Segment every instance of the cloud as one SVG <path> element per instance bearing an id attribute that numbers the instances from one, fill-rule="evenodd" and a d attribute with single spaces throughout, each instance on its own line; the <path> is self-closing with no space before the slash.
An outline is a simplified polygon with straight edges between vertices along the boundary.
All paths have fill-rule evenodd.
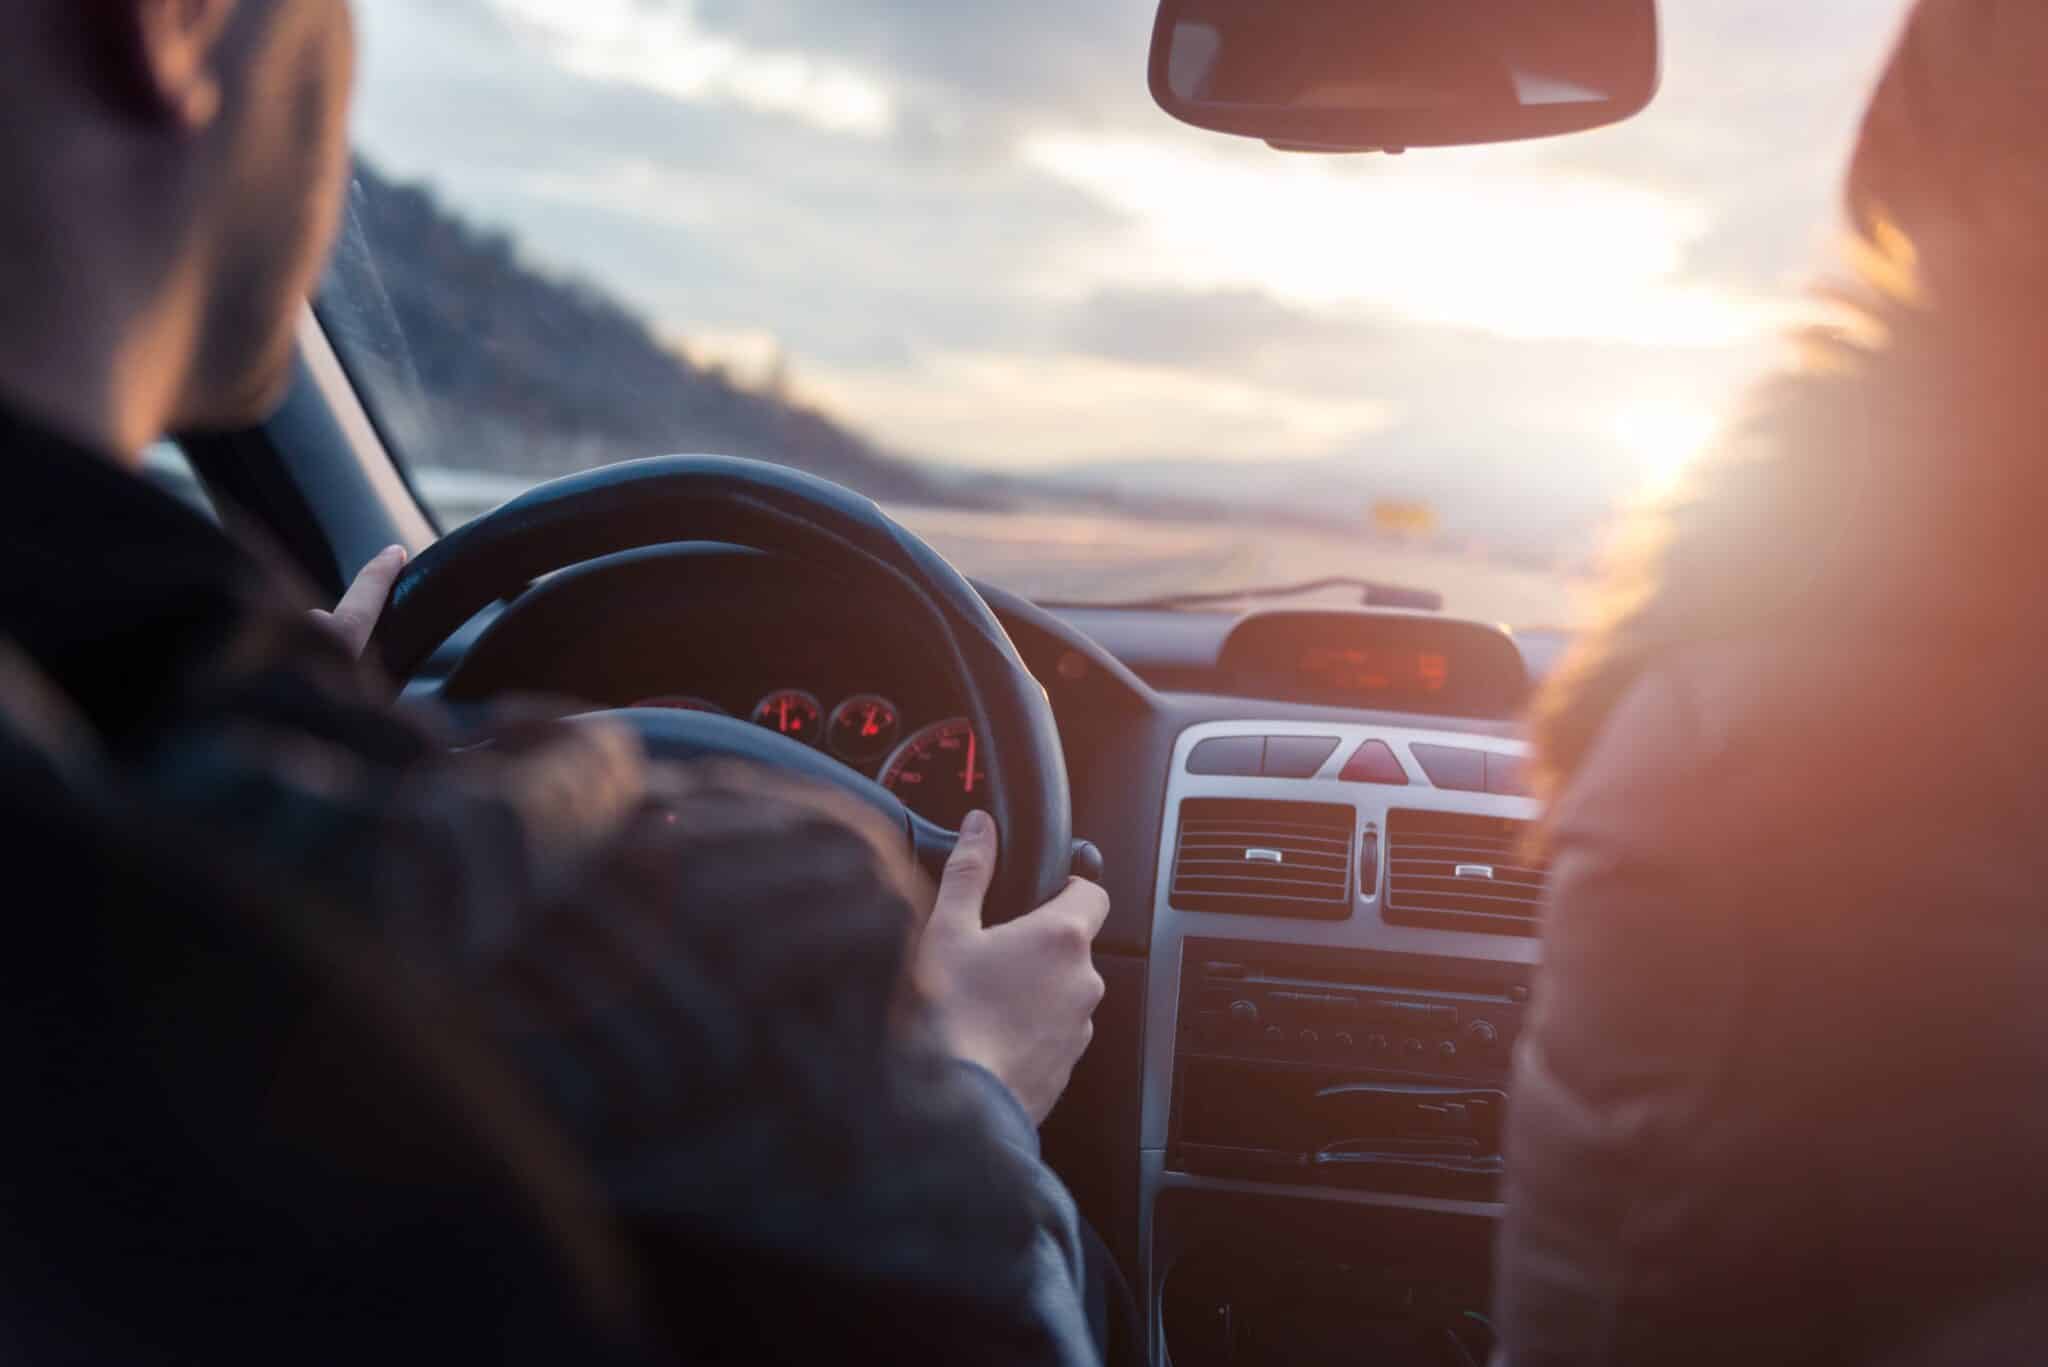
<path id="1" fill-rule="evenodd" d="M 1155 5 L 1148 0 L 1040 0 L 1027 4 L 960 3 L 956 0 L 698 0 L 695 9 L 704 26 L 762 44 L 839 54 L 872 70 L 889 72 L 903 86 L 966 117 L 1035 123 L 1053 120 L 1093 127 L 1159 120 L 1144 92 L 1145 61 Z M 685 0 L 654 0 L 671 8 Z"/>
<path id="2" fill-rule="evenodd" d="M 1118 290 L 1099 293 L 1071 309 L 1062 336 L 1068 349 L 1120 364 L 1155 366 L 1327 402 L 1371 397 L 1387 405 L 1390 422 L 1312 453 L 1351 482 L 1436 502 L 1455 525 L 1585 525 L 1620 492 L 1668 475 L 1670 466 L 1709 436 L 1719 415 L 1737 410 L 1745 388 L 1780 355 L 1775 348 L 1660 346 L 1580 339 L 1522 339 L 1470 328 L 1418 325 L 1344 309 L 1306 309 L 1248 290 L 1208 292 Z"/>
<path id="3" fill-rule="evenodd" d="M 1714 344 L 1766 334 L 1787 321 L 1777 301 L 1694 285 L 1681 274 L 1687 248 L 1705 235 L 1712 219 L 1702 206 L 1613 179 L 1586 174 L 1466 173 L 1454 162 L 1397 163 L 1298 158 L 1275 164 L 1130 140 L 1061 137 L 1033 138 L 1023 148 L 1026 160 L 1119 206 L 1136 226 L 1124 240 L 1105 243 L 1102 257 L 1068 263 L 1076 276 L 1260 288 L 1300 304 L 1356 302 L 1415 322 L 1471 326 L 1514 336 L 1575 336 L 1644 342 Z"/>
<path id="4" fill-rule="evenodd" d="M 972 450 L 977 466 L 1022 471 L 1103 460 L 1267 460 L 1325 456 L 1389 427 L 1395 418 L 1394 406 L 1372 395 L 1309 394 L 1222 374 L 1196 374 L 1174 366 L 1067 352 L 959 353 L 924 356 L 908 367 L 814 367 L 801 378 L 802 392 L 862 424 L 891 431 L 904 449 L 942 458 Z"/>
<path id="5" fill-rule="evenodd" d="M 912 110 L 887 137 L 870 138 L 727 103 L 679 100 L 637 84 L 599 80 L 569 69 L 485 0 L 375 0 L 364 8 L 365 59 L 358 136 L 367 153 L 400 177 L 427 180 L 465 214 L 514 229 L 525 255 L 544 267 L 582 275 L 627 300 L 669 334 L 770 330 L 781 339 L 799 373 L 812 364 L 849 364 L 926 348 L 982 348 L 1047 327 L 1038 299 L 1062 289 L 1057 262 L 1081 243 L 1114 229 L 1118 214 L 1083 191 L 1006 158 L 960 159 L 934 146 Z"/>
<path id="6" fill-rule="evenodd" d="M 554 49 L 562 66 L 591 79 L 628 82 L 683 101 L 727 102 L 812 123 L 829 131 L 877 136 L 890 130 L 895 114 L 893 97 L 883 80 L 831 58 L 800 51 L 759 48 L 707 30 L 697 20 L 692 4 L 649 5 L 642 0 L 491 0 L 498 10 Z"/>
<path id="7" fill-rule="evenodd" d="M 360 141 L 401 176 L 427 179 L 467 215 L 510 228 L 533 261 L 595 280 L 679 339 L 738 339 L 786 354 L 795 382 L 886 444 L 951 462 L 1022 469 L 1091 461 L 1329 461 L 1376 486 L 1406 480 L 1501 519 L 1613 497 L 1655 463 L 1652 447 L 1698 429 L 1777 355 L 1773 334 L 1799 310 L 1799 283 L 1827 261 L 1838 174 L 1865 88 L 1906 0 L 1670 0 L 1664 93 L 1640 121 L 1578 138 L 1388 158 L 1300 159 L 1176 126 L 1152 106 L 1142 79 L 1152 0 L 1050 0 L 979 6 L 951 0 L 360 0 L 365 42 Z"/>

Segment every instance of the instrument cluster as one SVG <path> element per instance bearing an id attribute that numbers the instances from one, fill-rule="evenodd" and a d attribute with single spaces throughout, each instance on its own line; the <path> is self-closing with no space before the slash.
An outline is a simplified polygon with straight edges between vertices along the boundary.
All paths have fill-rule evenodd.
<path id="1" fill-rule="evenodd" d="M 978 738 L 967 718 L 945 718 L 906 733 L 902 711 L 892 699 L 877 693 L 856 693 L 836 701 L 829 711 L 815 692 L 791 687 L 772 689 L 753 703 L 746 720 L 804 744 L 822 749 L 840 761 L 875 778 L 917 815 L 954 830 L 969 811 L 981 805 L 987 777 Z M 730 716 L 735 714 L 715 701 L 677 693 L 641 699 L 634 706 L 672 708 Z"/>

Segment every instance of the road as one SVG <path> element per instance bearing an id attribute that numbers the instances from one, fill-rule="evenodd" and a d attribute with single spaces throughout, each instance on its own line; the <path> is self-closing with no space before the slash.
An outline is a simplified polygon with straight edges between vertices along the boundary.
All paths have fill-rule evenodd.
<path id="1" fill-rule="evenodd" d="M 1065 511 L 979 512 L 893 505 L 888 511 L 969 574 L 1031 597 L 1052 601 L 1126 600 L 1168 593 L 1217 590 L 1345 575 L 1440 592 L 1450 614 L 1526 627 L 1565 627 L 1577 621 L 1585 586 L 1580 581 L 1475 554 L 1283 527 L 1162 521 Z M 446 527 L 456 525 L 521 492 L 527 481 L 501 475 L 422 468 L 415 481 Z"/>

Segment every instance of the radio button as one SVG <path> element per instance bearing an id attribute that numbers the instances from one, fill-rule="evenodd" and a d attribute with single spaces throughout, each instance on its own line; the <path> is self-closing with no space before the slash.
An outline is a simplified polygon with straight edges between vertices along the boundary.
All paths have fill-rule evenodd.
<path id="1" fill-rule="evenodd" d="M 1456 1057 L 1458 1050 L 1456 1042 L 1452 1040 L 1446 1039 L 1439 1042 L 1438 1047 L 1438 1054 L 1447 1059 Z"/>
<path id="2" fill-rule="evenodd" d="M 1498 1041 L 1498 1029 L 1489 1020 L 1477 1019 L 1470 1022 L 1465 1029 L 1465 1036 L 1475 1045 L 1482 1048 L 1492 1048 Z"/>
<path id="3" fill-rule="evenodd" d="M 1411 753 L 1436 787 L 1449 790 L 1482 793 L 1486 791 L 1486 752 L 1458 747 L 1417 744 L 1410 746 Z"/>
<path id="4" fill-rule="evenodd" d="M 1339 743 L 1336 737 L 1267 737 L 1265 743 L 1263 773 L 1268 778 L 1308 779 L 1315 776 L 1335 751 Z"/>
<path id="5" fill-rule="evenodd" d="M 1189 754 L 1186 771 L 1193 775 L 1218 776 L 1257 777 L 1263 769 L 1265 738 L 1256 736 L 1219 738 L 1203 741 Z"/>
<path id="6" fill-rule="evenodd" d="M 1411 1056 L 1420 1057 L 1426 1052 L 1426 1046 L 1424 1041 L 1418 1038 L 1409 1037 L 1405 1039 L 1403 1043 L 1404 1050 Z"/>
<path id="7" fill-rule="evenodd" d="M 1246 1027 L 1256 1026 L 1260 1018 L 1260 1012 L 1256 1003 L 1248 999 L 1237 999 L 1230 1004 L 1229 1011 L 1232 1020 Z"/>
<path id="8" fill-rule="evenodd" d="M 1302 1029 L 1298 1035 L 1299 1042 L 1305 1045 L 1312 1046 L 1321 1042 L 1318 1032 L 1312 1029 Z"/>
<path id="9" fill-rule="evenodd" d="M 1354 1048 L 1356 1041 L 1354 1035 L 1348 1031 L 1337 1031 L 1334 1036 L 1334 1041 L 1337 1045 L 1346 1049 Z"/>
<path id="10" fill-rule="evenodd" d="M 1286 1038 L 1284 1030 L 1276 1025 L 1266 1027 L 1264 1034 L 1265 1039 L 1270 1042 L 1281 1042 Z"/>
<path id="11" fill-rule="evenodd" d="M 1485 762 L 1486 792 L 1497 795 L 1527 797 L 1533 795 L 1528 781 L 1526 762 L 1514 756 L 1488 752 Z"/>

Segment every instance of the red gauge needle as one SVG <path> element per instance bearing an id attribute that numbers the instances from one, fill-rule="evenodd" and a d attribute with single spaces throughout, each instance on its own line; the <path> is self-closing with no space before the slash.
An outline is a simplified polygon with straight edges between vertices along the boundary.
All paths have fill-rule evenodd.
<path id="1" fill-rule="evenodd" d="M 970 730 L 968 742 L 965 781 L 965 792 L 970 795 L 974 792 L 977 746 L 977 738 L 975 732 Z"/>
<path id="2" fill-rule="evenodd" d="M 789 730 L 788 716 L 789 700 L 786 696 L 779 700 L 779 730 L 786 735 Z"/>

